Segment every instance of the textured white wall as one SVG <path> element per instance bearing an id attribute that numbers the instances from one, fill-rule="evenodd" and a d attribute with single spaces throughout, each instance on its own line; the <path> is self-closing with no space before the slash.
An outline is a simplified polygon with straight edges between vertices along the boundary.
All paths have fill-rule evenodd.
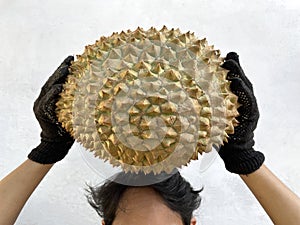
<path id="1" fill-rule="evenodd" d="M 292 189 L 299 194 L 300 190 L 299 138 L 300 132 L 299 108 L 300 85 L 299 66 L 300 10 L 299 1 L 283 1 L 195 0 L 175 0 L 171 1 L 157 0 L 118 0 L 104 1 L 96 0 L 82 1 L 78 0 L 68 1 L 54 0 L 50 1 L 36 0 L 0 0 L 0 138 L 0 179 L 25 159 L 29 151 L 38 144 L 40 130 L 32 112 L 33 101 L 37 97 L 40 88 L 47 78 L 68 54 L 82 54 L 85 44 L 91 44 L 102 35 L 109 35 L 114 31 L 125 29 L 134 29 L 138 26 L 146 28 L 153 26 L 160 28 L 164 24 L 170 27 L 178 27 L 184 32 L 191 30 L 200 38 L 207 37 L 208 41 L 221 51 L 224 57 L 228 51 L 235 51 L 239 53 L 244 70 L 254 85 L 261 115 L 256 133 L 256 148 L 265 153 L 267 165 Z M 84 195 L 85 182 L 95 184 L 102 180 L 86 165 L 79 152 L 79 146 L 75 145 L 66 159 L 56 165 L 50 172 L 28 202 L 16 224 L 21 225 L 42 225 L 63 224 L 67 225 L 88 224 L 100 224 L 100 220 L 86 202 Z M 272 224 L 262 209 L 241 181 L 238 176 L 229 173 L 225 170 L 221 160 L 217 159 L 211 167 L 203 173 L 193 173 L 198 167 L 192 167 L 185 171 L 186 177 L 197 187 L 204 185 L 203 202 L 197 213 L 200 224 L 223 225 L 243 224 L 248 225 L 263 225 Z"/>

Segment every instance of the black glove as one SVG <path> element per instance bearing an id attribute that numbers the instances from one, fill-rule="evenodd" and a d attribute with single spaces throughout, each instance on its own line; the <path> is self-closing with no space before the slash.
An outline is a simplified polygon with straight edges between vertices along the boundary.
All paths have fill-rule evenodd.
<path id="1" fill-rule="evenodd" d="M 264 163 L 264 156 L 261 152 L 253 150 L 254 142 L 254 133 L 259 117 L 259 113 L 256 99 L 253 92 L 253 88 L 251 83 L 245 75 L 239 63 L 239 57 L 236 52 L 231 52 L 226 55 L 225 61 L 222 67 L 228 70 L 227 79 L 231 81 L 230 88 L 233 93 L 238 96 L 238 101 L 241 105 L 238 109 L 239 115 L 237 118 L 239 125 L 235 129 L 234 134 L 229 135 L 228 142 L 221 146 L 219 153 L 225 164 L 226 169 L 232 173 L 243 174 L 250 174 L 259 168 Z"/>
<path id="2" fill-rule="evenodd" d="M 61 160 L 65 157 L 74 142 L 74 140 L 67 131 L 63 129 L 57 119 L 55 111 L 56 105 L 60 92 L 62 91 L 63 85 L 69 72 L 68 70 L 71 63 L 75 58 L 72 56 L 68 56 L 49 79 L 42 88 L 39 96 L 34 104 L 33 110 L 42 130 L 41 135 L 41 143 L 35 148 L 31 152 L 27 157 L 31 160 L 43 164 L 51 164 Z"/>

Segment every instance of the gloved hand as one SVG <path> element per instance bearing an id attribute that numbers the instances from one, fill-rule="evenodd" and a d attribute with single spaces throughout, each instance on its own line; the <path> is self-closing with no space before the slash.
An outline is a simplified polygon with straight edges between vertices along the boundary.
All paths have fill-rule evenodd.
<path id="1" fill-rule="evenodd" d="M 68 152 L 74 142 L 74 140 L 67 131 L 63 129 L 57 119 L 55 111 L 56 105 L 60 92 L 62 91 L 63 85 L 69 72 L 68 69 L 71 63 L 75 58 L 72 56 L 68 56 L 57 69 L 54 73 L 48 80 L 42 88 L 39 96 L 34 104 L 33 110 L 42 130 L 41 135 L 41 143 L 37 147 L 32 150 L 28 156 L 30 160 L 43 164 L 52 164 L 64 158 Z"/>
<path id="2" fill-rule="evenodd" d="M 253 88 L 251 83 L 245 75 L 240 65 L 239 58 L 236 52 L 231 52 L 226 55 L 225 61 L 222 67 L 228 70 L 227 79 L 231 81 L 230 88 L 233 93 L 238 96 L 238 101 L 241 105 L 238 109 L 239 115 L 237 118 L 239 125 L 234 130 L 234 134 L 229 135 L 228 142 L 221 146 L 219 153 L 225 164 L 226 169 L 232 173 L 243 174 L 250 174 L 259 168 L 264 163 L 264 156 L 261 152 L 253 150 L 254 142 L 254 133 L 259 117 L 259 113 L 256 99 L 253 92 Z"/>

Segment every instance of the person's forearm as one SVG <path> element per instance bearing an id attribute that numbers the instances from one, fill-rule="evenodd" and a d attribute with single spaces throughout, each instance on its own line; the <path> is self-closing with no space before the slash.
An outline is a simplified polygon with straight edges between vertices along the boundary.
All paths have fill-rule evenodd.
<path id="1" fill-rule="evenodd" d="M 241 177 L 246 184 L 250 189 L 267 213 L 275 225 L 300 225 L 300 198 L 295 194 L 278 179 L 264 164 L 258 170 L 248 175 L 241 175 Z"/>
<path id="2" fill-rule="evenodd" d="M 16 220 L 19 214 L 27 200 L 43 178 L 51 168 L 54 165 L 52 164 L 43 165 L 30 160 L 26 160 L 26 161 L 13 171 L 0 181 L 0 225 L 12 225 Z"/>

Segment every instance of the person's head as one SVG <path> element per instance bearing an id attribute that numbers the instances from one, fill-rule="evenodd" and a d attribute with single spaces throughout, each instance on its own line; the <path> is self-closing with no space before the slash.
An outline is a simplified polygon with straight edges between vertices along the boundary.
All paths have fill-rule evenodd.
<path id="1" fill-rule="evenodd" d="M 179 172 L 177 172 L 162 182 L 160 182 L 144 186 L 134 186 L 126 185 L 113 181 L 107 181 L 104 185 L 97 187 L 89 187 L 89 191 L 88 200 L 91 205 L 103 219 L 103 224 L 108 225 L 122 225 L 126 224 L 135 225 L 143 224 L 160 225 L 164 224 L 177 225 L 185 225 L 196 224 L 196 220 L 193 216 L 193 211 L 199 207 L 201 200 L 199 193 L 202 190 L 195 191 L 187 181 L 181 176 Z M 144 177 L 148 175 L 134 175 L 135 179 L 140 179 L 136 177 Z M 120 176 L 125 176 L 124 174 Z"/>

